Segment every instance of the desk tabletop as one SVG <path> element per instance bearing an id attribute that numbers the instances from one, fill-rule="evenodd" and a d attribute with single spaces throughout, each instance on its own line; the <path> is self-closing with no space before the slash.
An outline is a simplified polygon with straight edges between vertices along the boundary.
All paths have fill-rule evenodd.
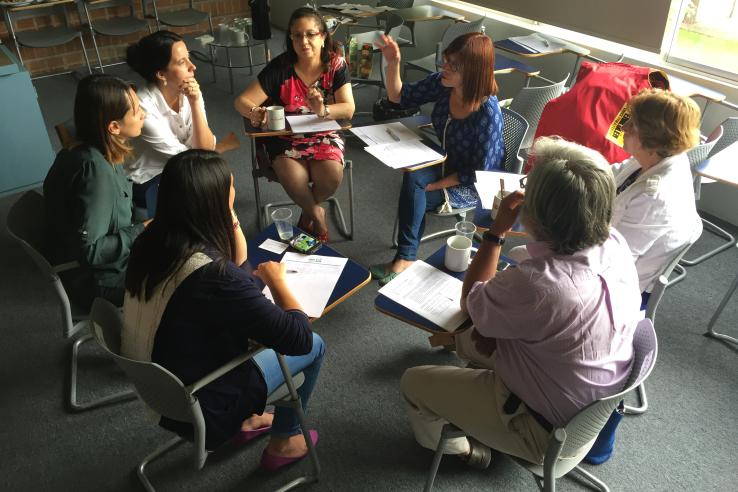
<path id="1" fill-rule="evenodd" d="M 357 292 L 371 281 L 371 275 L 366 269 L 349 258 L 322 314 L 324 315 L 348 298 Z M 271 224 L 265 230 L 248 240 L 248 262 L 253 267 L 267 261 L 280 261 L 285 253 L 277 254 L 258 247 L 267 239 L 280 241 L 275 225 Z M 344 256 L 329 246 L 325 244 L 315 253 L 322 256 L 342 257 Z"/>
<path id="2" fill-rule="evenodd" d="M 419 22 L 444 19 L 449 19 L 458 22 L 464 21 L 465 19 L 464 15 L 442 9 L 441 8 L 429 5 L 420 5 L 407 8 L 397 9 L 390 12 L 392 13 L 401 16 L 405 22 Z"/>
<path id="3" fill-rule="evenodd" d="M 496 52 L 495 57 L 495 63 L 494 70 L 495 74 L 501 74 L 515 72 L 521 73 L 527 77 L 533 77 L 540 74 L 540 70 L 537 68 L 512 59 Z"/>
<path id="4" fill-rule="evenodd" d="M 738 141 L 721 150 L 721 151 L 697 165 L 696 170 L 697 174 L 733 186 L 738 187 Z"/>
<path id="5" fill-rule="evenodd" d="M 697 96 L 702 97 L 712 102 L 723 102 L 726 98 L 726 94 L 711 89 L 670 74 L 668 76 L 670 88 L 674 93 L 690 97 Z"/>
<path id="6" fill-rule="evenodd" d="M 417 314 L 413 311 L 379 293 L 375 299 L 375 307 L 378 311 L 424 330 L 433 334 L 444 333 L 448 333 L 444 329 L 431 321 Z M 466 272 L 453 272 L 446 269 L 444 265 L 445 249 L 445 244 L 440 249 L 424 260 L 428 264 L 463 281 L 464 276 Z M 470 325 L 471 321 L 468 318 L 456 331 L 464 329 Z M 478 248 L 478 243 L 473 245 Z"/>
<path id="7" fill-rule="evenodd" d="M 242 117 L 245 135 L 251 138 L 256 138 L 293 135 L 293 133 L 288 122 L 285 117 L 285 130 L 271 130 L 267 128 L 259 128 L 252 126 L 249 119 L 245 117 Z M 352 127 L 351 120 L 335 120 L 339 125 L 341 130 L 346 130 Z M 289 117 L 294 115 L 285 115 Z"/>
<path id="8" fill-rule="evenodd" d="M 536 52 L 522 46 L 509 39 L 503 39 L 494 43 L 495 47 L 522 57 L 530 58 L 534 58 L 565 53 L 572 53 L 581 56 L 586 56 L 590 54 L 590 50 L 572 43 L 561 40 L 555 39 L 564 45 L 559 49 L 546 52 Z"/>

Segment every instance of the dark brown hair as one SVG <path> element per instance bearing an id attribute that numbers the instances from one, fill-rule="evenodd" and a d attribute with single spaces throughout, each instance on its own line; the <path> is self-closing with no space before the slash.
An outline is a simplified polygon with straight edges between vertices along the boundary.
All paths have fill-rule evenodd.
<path id="1" fill-rule="evenodd" d="M 156 72 L 165 70 L 171 61 L 172 55 L 172 48 L 175 43 L 184 40 L 179 34 L 170 31 L 162 30 L 148 35 L 140 39 L 139 41 L 128 46 L 126 53 L 126 61 L 128 65 L 149 83 L 157 83 Z"/>
<path id="2" fill-rule="evenodd" d="M 125 285 L 127 291 L 134 297 L 148 301 L 158 286 L 175 272 L 195 253 L 212 249 L 221 255 L 213 260 L 223 272 L 228 261 L 233 259 L 235 248 L 235 236 L 229 204 L 231 173 L 226 163 L 217 152 L 194 149 L 190 149 L 170 158 L 163 170 L 159 187 L 155 217 L 148 227 L 138 236 L 131 250 Z"/>
<path id="3" fill-rule="evenodd" d="M 93 74 L 82 79 L 77 86 L 74 107 L 74 116 L 76 139 L 80 142 L 96 147 L 110 163 L 121 163 L 132 151 L 125 138 L 111 134 L 108 130 L 108 125 L 113 121 L 120 121 L 134 105 L 131 94 L 136 91 L 132 85 L 114 76 L 103 74 Z"/>
<path id="4" fill-rule="evenodd" d="M 295 10 L 291 15 L 288 24 L 286 36 L 286 62 L 291 66 L 297 62 L 298 57 L 293 45 L 293 42 L 290 37 L 294 23 L 300 19 L 310 17 L 316 20 L 319 26 L 319 31 L 325 35 L 324 44 L 321 50 L 320 57 L 323 67 L 324 72 L 328 72 L 331 59 L 335 56 L 334 44 L 332 38 L 325 21 L 318 11 L 310 7 L 302 7 Z"/>
<path id="5" fill-rule="evenodd" d="M 498 90 L 494 74 L 495 55 L 493 41 L 486 35 L 477 31 L 460 36 L 453 40 L 443 52 L 443 56 L 447 58 L 454 56 L 462 74 L 462 95 L 464 103 L 478 105 L 488 96 L 497 94 Z"/>

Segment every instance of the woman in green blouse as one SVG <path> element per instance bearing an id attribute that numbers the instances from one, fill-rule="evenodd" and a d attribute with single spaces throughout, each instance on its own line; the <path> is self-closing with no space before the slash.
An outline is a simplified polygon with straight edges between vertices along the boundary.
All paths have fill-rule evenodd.
<path id="1" fill-rule="evenodd" d="M 87 308 L 95 297 L 102 297 L 122 306 L 125 274 L 130 248 L 135 238 L 145 228 L 145 223 L 134 224 L 132 214 L 132 189 L 121 165 L 131 152 L 128 140 L 141 134 L 145 113 L 139 106 L 135 90 L 127 83 L 113 76 L 97 74 L 82 79 L 77 88 L 74 107 L 74 117 L 77 144 L 71 149 L 59 152 L 44 182 L 48 255 L 55 264 L 77 260 L 81 267 L 62 273 L 62 279 L 73 302 Z"/>

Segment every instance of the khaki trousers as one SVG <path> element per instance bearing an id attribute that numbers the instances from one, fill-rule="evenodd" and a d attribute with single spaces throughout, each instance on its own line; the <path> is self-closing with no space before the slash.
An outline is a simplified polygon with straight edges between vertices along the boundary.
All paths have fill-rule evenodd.
<path id="1" fill-rule="evenodd" d="M 542 464 L 549 437 L 549 433 L 528 412 L 523 402 L 513 414 L 505 414 L 503 407 L 510 392 L 494 370 L 494 353 L 491 359 L 477 353 L 469 337 L 471 329 L 456 338 L 457 348 L 461 356 L 489 369 L 472 369 L 447 366 L 424 366 L 407 369 L 401 380 L 401 390 L 406 402 L 406 408 L 416 439 L 421 446 L 433 450 L 437 447 L 443 425 L 452 423 L 477 440 L 498 451 L 519 457 L 533 463 Z M 469 452 L 469 443 L 466 437 L 446 440 L 445 454 L 463 454 Z"/>

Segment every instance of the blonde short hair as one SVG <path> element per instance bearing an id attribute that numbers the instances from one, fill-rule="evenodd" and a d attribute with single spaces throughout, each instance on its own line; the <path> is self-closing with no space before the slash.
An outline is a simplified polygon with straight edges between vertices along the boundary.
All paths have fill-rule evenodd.
<path id="1" fill-rule="evenodd" d="M 535 140 L 532 150 L 535 163 L 528 177 L 525 189 L 525 197 L 522 212 L 539 239 L 549 242 L 551 249 L 558 254 L 570 254 L 606 241 L 608 237 L 616 186 L 609 164 L 601 154 L 584 146 L 558 138 L 543 137 Z"/>
<path id="2" fill-rule="evenodd" d="M 698 105 L 690 98 L 659 89 L 644 89 L 629 100 L 630 117 L 636 127 L 639 139 L 643 148 L 657 153 L 660 157 L 664 158 L 679 154 L 693 147 L 699 143 L 700 110 Z"/>

